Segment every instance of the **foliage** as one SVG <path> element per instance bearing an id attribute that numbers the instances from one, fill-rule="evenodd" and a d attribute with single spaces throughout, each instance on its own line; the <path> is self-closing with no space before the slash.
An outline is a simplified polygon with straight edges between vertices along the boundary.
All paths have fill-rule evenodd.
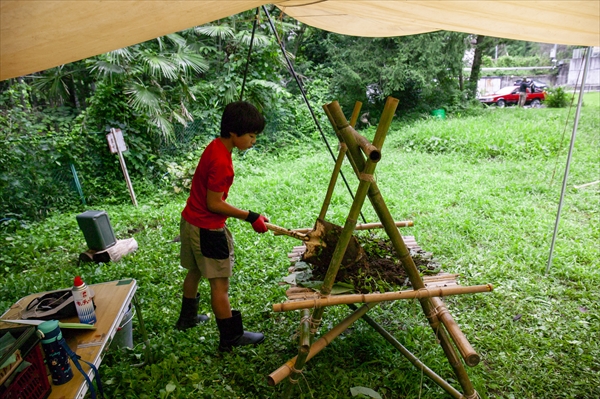
<path id="1" fill-rule="evenodd" d="M 494 292 L 443 298 L 451 314 L 483 360 L 478 366 L 466 369 L 481 398 L 591 398 L 600 397 L 600 343 L 599 297 L 600 275 L 598 185 L 578 189 L 572 186 L 597 180 L 600 121 L 599 93 L 586 93 L 551 270 L 544 274 L 561 186 L 559 180 L 568 142 L 559 143 L 569 113 L 567 109 L 516 109 L 482 110 L 474 116 L 451 115 L 447 120 L 394 121 L 376 175 L 378 187 L 395 220 L 414 220 L 414 227 L 401 230 L 402 235 L 414 236 L 422 248 L 435 254 L 445 272 L 460 274 L 460 285 L 494 284 Z M 246 329 L 265 332 L 266 342 L 255 348 L 240 348 L 229 354 L 217 354 L 218 332 L 213 321 L 181 333 L 172 328 L 178 316 L 184 270 L 179 267 L 178 244 L 171 241 L 179 234 L 178 222 L 186 197 L 165 189 L 138 198 L 141 205 L 98 203 L 98 208 L 107 211 L 118 240 L 134 236 L 140 248 L 116 264 L 78 264 L 78 254 L 87 249 L 73 212 L 55 213 L 41 223 L 0 222 L 0 309 L 4 310 L 20 298 L 31 293 L 71 286 L 73 275 L 80 275 L 90 284 L 132 277 L 140 284 L 137 293 L 155 362 L 140 369 L 130 367 L 144 356 L 138 321 L 134 320 L 134 349 L 107 351 L 100 369 L 107 396 L 117 398 L 271 398 L 280 397 L 285 384 L 269 387 L 264 377 L 297 354 L 298 312 L 273 313 L 271 305 L 285 300 L 285 286 L 278 285 L 288 272 L 287 252 L 298 243 L 286 237 L 254 233 L 248 223 L 231 219 L 228 223 L 236 241 L 236 264 L 230 291 L 232 305 L 243 312 Z M 300 398 L 347 398 L 357 391 L 386 399 L 405 398 L 441 399 L 448 396 L 365 323 L 360 320 L 307 363 L 294 395 Z M 235 157 L 236 177 L 228 202 L 266 214 L 276 224 L 290 228 L 311 227 L 321 205 L 334 164 L 321 144 L 305 147 L 302 140 L 290 154 L 252 151 Z M 417 301 L 397 301 L 378 305 L 368 314 L 422 361 L 460 390 Z M 336 185 L 326 219 L 343 225 L 352 201 L 343 184 Z M 407 137 L 420 144 L 447 128 L 452 131 L 452 138 L 463 144 L 448 151 L 429 151 L 424 144 L 408 145 Z M 345 306 L 327 308 L 319 337 L 349 314 Z M 207 281 L 200 285 L 202 312 L 210 311 Z M 357 183 L 347 162 L 342 168 L 354 190 Z M 369 222 L 377 219 L 367 201 L 362 211 Z M 484 150 L 489 144 L 499 146 L 500 157 Z M 548 140 L 547 149 L 538 147 Z"/>
<path id="2" fill-rule="evenodd" d="M 355 101 L 362 101 L 365 112 L 370 112 L 370 118 L 378 119 L 377 113 L 387 96 L 394 96 L 400 100 L 399 109 L 404 111 L 413 110 L 429 111 L 443 105 L 447 101 L 454 103 L 456 98 L 460 98 L 460 74 L 462 70 L 462 59 L 465 48 L 465 35 L 451 32 L 436 32 L 421 35 L 390 38 L 358 38 L 333 34 L 327 34 L 328 64 L 332 69 L 330 96 L 339 99 L 343 109 L 352 110 Z"/>
<path id="3" fill-rule="evenodd" d="M 0 153 L 0 193 L 0 216 L 19 219 L 23 218 L 38 219 L 57 209 L 68 209 L 76 198 L 75 192 L 70 186 L 70 174 L 69 163 L 73 161 L 69 154 L 70 142 L 61 138 L 61 132 L 70 129 L 75 117 L 67 108 L 50 109 L 45 115 L 34 109 L 28 101 L 29 86 L 23 83 L 18 83 L 0 94 L 0 130 L 2 134 L 2 149 Z"/>
<path id="4" fill-rule="evenodd" d="M 550 108 L 563 108 L 568 106 L 572 98 L 562 87 L 556 87 L 552 88 L 548 88 L 545 101 L 545 105 Z"/>

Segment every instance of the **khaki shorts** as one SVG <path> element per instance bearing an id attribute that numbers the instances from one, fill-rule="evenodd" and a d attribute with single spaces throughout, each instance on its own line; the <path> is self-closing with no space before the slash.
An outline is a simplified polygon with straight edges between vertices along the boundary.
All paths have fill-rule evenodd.
<path id="1" fill-rule="evenodd" d="M 188 223 L 185 219 L 181 218 L 180 225 L 180 235 L 181 241 L 180 258 L 180 262 L 183 267 L 189 270 L 198 269 L 203 277 L 209 279 L 213 278 L 230 277 L 232 273 L 234 261 L 234 257 L 233 240 L 230 232 L 226 227 L 219 229 L 202 229 Z"/>

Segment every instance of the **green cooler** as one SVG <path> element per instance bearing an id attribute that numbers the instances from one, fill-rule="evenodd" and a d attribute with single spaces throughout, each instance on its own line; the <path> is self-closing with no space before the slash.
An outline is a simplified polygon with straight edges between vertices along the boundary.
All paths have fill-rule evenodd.
<path id="1" fill-rule="evenodd" d="M 84 235 L 88 248 L 97 251 L 103 250 L 112 246 L 117 242 L 107 214 L 105 211 L 100 211 L 90 210 L 76 216 L 78 224 Z"/>

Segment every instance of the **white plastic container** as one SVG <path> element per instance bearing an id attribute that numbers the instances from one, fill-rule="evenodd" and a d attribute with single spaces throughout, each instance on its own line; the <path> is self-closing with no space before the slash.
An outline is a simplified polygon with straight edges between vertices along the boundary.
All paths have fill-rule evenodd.
<path id="1" fill-rule="evenodd" d="M 72 291 L 75 304 L 80 322 L 84 324 L 95 324 L 96 320 L 93 298 L 94 295 L 92 290 L 84 283 L 80 276 L 76 276 L 74 280 L 74 285 Z"/>

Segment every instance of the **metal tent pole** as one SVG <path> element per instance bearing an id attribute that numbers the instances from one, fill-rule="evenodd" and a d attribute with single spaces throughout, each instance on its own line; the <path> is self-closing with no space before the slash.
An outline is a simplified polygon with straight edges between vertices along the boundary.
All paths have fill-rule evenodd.
<path id="1" fill-rule="evenodd" d="M 589 66 L 589 62 L 592 50 L 592 48 L 588 46 L 584 63 L 584 68 L 576 112 L 574 123 L 567 159 L 558 208 L 550 250 L 549 257 L 546 269 L 546 274 L 549 272 L 553 258 L 553 252 L 558 231 L 562 206 L 564 199 L 570 166 L 574 144 L 579 121 L 584 89 L 586 79 Z"/>

